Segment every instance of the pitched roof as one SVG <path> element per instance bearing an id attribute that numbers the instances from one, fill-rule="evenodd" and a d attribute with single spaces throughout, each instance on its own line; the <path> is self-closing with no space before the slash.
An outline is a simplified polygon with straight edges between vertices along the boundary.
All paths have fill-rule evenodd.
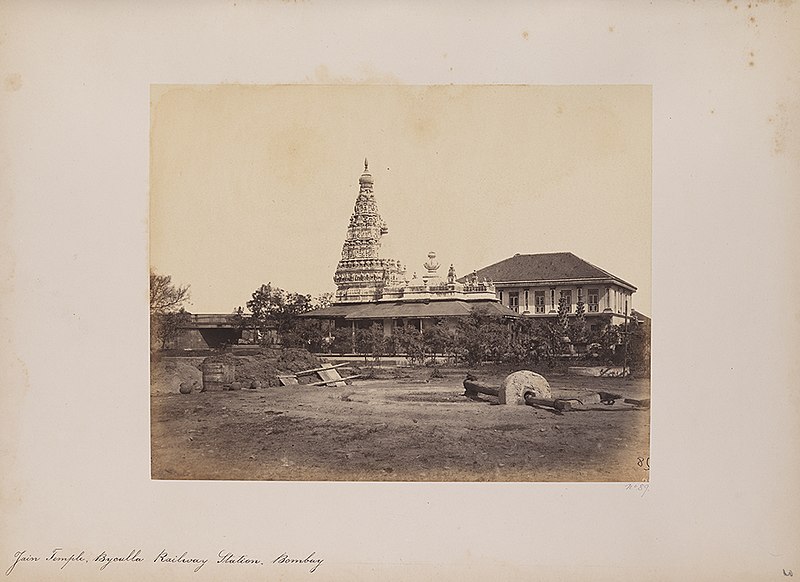
<path id="1" fill-rule="evenodd" d="M 322 309 L 304 313 L 301 317 L 333 319 L 334 318 L 343 318 L 348 320 L 394 318 L 447 317 L 468 315 L 473 307 L 488 309 L 491 314 L 512 317 L 519 317 L 517 313 L 493 300 L 469 301 L 453 299 L 444 300 L 416 301 L 378 302 L 354 304 L 341 304 Z"/>
<path id="2" fill-rule="evenodd" d="M 614 275 L 584 260 L 569 252 L 556 252 L 558 253 L 519 254 L 478 270 L 477 274 L 480 279 L 487 278 L 495 283 L 508 282 L 545 282 L 583 280 L 613 280 L 635 291 L 636 287 Z M 471 275 L 460 278 L 460 281 L 470 280 Z"/>

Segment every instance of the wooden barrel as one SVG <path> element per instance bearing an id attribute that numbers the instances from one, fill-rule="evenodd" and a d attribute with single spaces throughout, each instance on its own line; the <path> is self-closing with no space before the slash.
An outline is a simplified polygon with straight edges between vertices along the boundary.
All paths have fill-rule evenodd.
<path id="1" fill-rule="evenodd" d="M 202 370 L 203 390 L 220 390 L 224 387 L 234 383 L 235 365 L 229 361 L 223 361 L 209 357 L 202 363 Z"/>

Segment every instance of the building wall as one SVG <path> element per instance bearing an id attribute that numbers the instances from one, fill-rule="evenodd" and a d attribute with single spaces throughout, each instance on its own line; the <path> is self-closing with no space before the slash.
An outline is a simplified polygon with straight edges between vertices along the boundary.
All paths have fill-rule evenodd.
<path id="1" fill-rule="evenodd" d="M 505 283 L 495 283 L 498 298 L 503 305 L 522 314 L 534 317 L 552 317 L 556 315 L 562 291 L 570 292 L 571 296 L 570 307 L 570 313 L 574 314 L 577 308 L 579 287 L 581 291 L 587 317 L 598 316 L 602 314 L 612 314 L 612 324 L 623 323 L 627 301 L 627 311 L 629 315 L 633 307 L 632 292 L 618 285 L 612 284 L 556 285 L 558 286 Z M 589 292 L 595 288 L 598 292 L 597 311 L 590 311 Z M 544 292 L 544 313 L 537 313 L 536 308 L 536 292 Z"/>

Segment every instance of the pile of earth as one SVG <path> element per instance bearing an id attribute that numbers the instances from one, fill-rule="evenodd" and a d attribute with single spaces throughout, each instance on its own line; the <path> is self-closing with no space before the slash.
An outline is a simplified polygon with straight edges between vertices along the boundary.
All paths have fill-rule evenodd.
<path id="1" fill-rule="evenodd" d="M 242 388 L 248 388 L 252 386 L 267 387 L 280 386 L 279 375 L 289 375 L 301 371 L 319 368 L 323 365 L 318 358 L 303 348 L 264 348 L 257 353 L 250 355 L 215 354 L 202 360 L 195 358 L 154 358 L 151 362 L 151 394 L 179 393 L 181 382 L 193 387 L 193 391 L 200 391 L 202 387 L 202 369 L 204 363 L 221 363 L 232 365 L 234 369 L 234 382 L 240 383 Z M 320 380 L 314 373 L 297 378 L 300 384 L 308 384 Z M 358 373 L 358 369 L 353 372 L 344 367 L 345 373 Z"/>
<path id="2" fill-rule="evenodd" d="M 278 375 L 287 375 L 302 371 L 321 367 L 322 363 L 318 358 L 306 350 L 299 348 L 288 348 L 282 349 L 268 348 L 262 350 L 256 354 L 244 356 L 235 356 L 228 354 L 210 356 L 203 361 L 233 364 L 235 368 L 234 375 L 235 382 L 241 382 L 244 387 L 249 387 L 254 382 L 259 382 L 261 387 L 280 386 Z M 319 379 L 314 375 L 308 375 L 299 378 L 299 383 L 310 383 Z"/>
<path id="3" fill-rule="evenodd" d="M 199 390 L 202 385 L 202 374 L 199 368 L 184 360 L 169 358 L 171 359 L 156 359 L 151 362 L 151 394 L 156 394 L 179 393 L 180 383 L 187 383 L 196 389 Z"/>

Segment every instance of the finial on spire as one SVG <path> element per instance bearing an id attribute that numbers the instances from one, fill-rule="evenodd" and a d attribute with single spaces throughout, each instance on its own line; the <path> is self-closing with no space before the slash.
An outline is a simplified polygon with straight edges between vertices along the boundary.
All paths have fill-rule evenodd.
<path id="1" fill-rule="evenodd" d="M 361 187 L 361 191 L 365 191 L 372 192 L 373 179 L 372 175 L 368 172 L 368 161 L 365 157 L 364 164 L 364 171 L 360 177 L 359 182 Z"/>

